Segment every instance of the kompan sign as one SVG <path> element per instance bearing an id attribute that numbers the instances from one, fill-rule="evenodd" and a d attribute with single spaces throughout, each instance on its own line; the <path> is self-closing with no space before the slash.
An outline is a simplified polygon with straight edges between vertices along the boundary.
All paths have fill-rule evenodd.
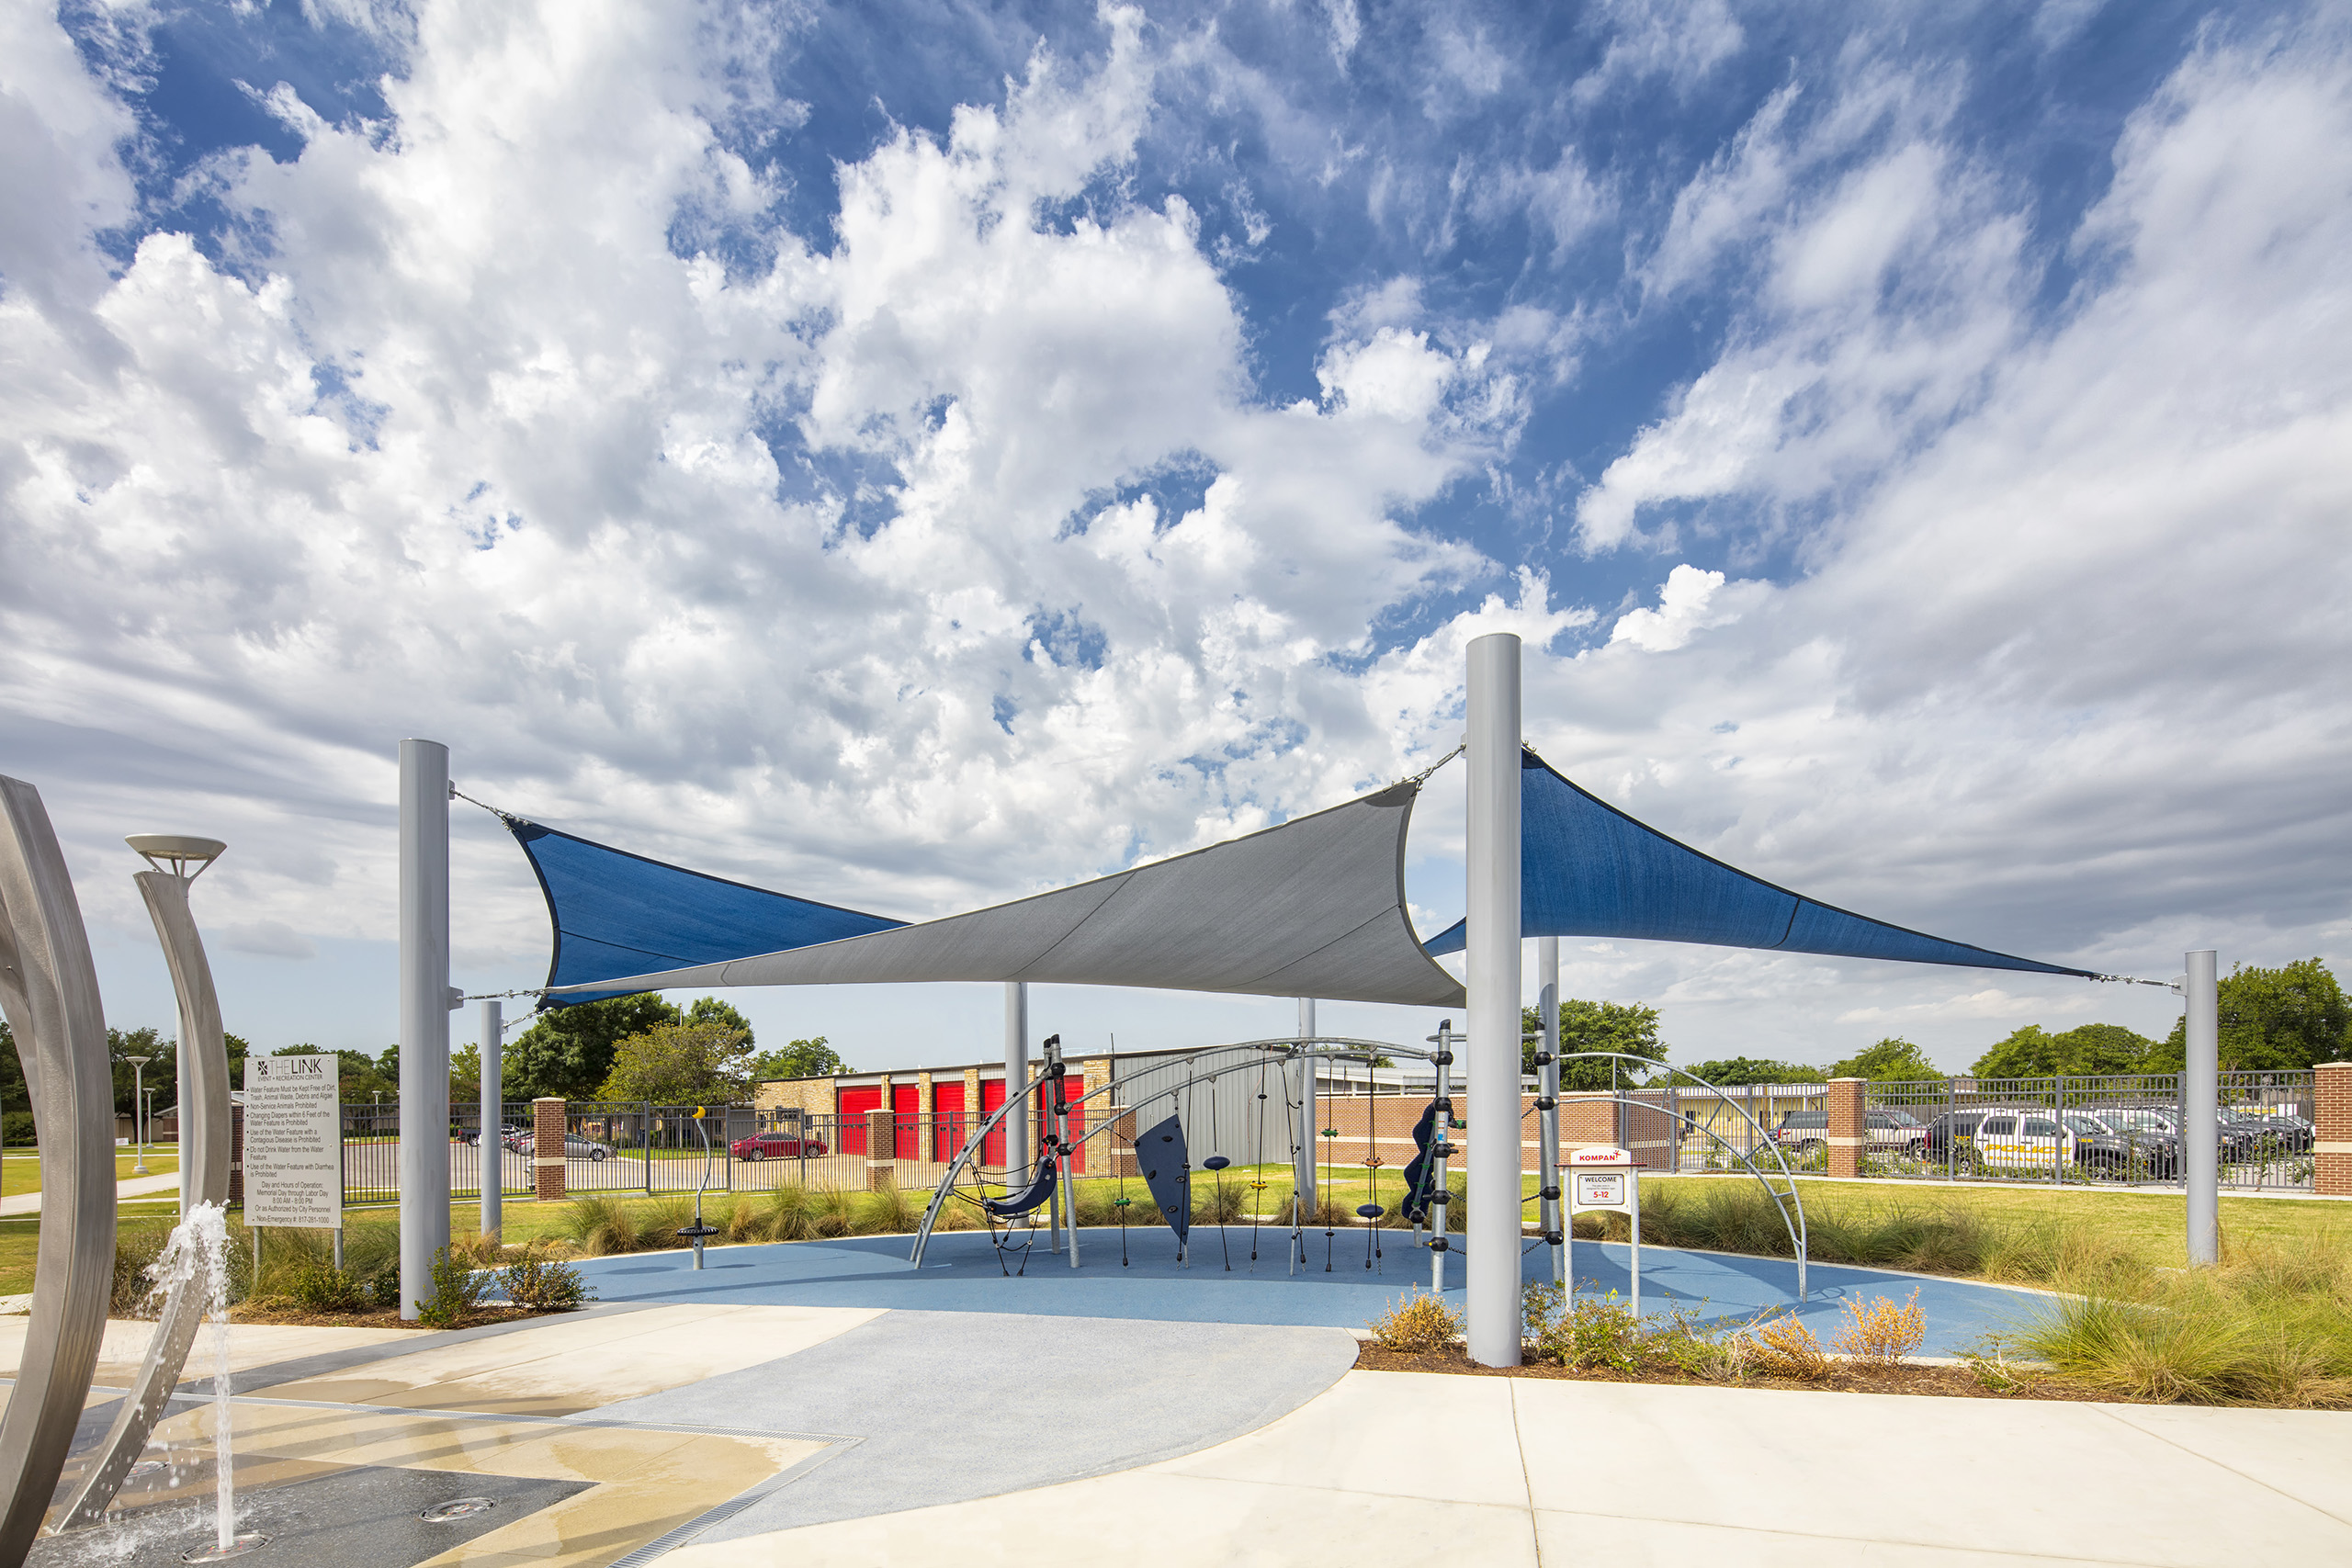
<path id="1" fill-rule="evenodd" d="M 248 1057 L 245 1072 L 243 1168 L 246 1224 L 340 1229 L 343 1213 L 343 1172 L 339 1097 L 339 1060 L 329 1055 Z"/>

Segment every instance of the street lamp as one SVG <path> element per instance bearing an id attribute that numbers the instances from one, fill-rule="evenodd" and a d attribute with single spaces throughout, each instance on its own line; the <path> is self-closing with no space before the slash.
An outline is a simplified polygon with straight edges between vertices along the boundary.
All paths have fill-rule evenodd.
<path id="1" fill-rule="evenodd" d="M 143 1065 L 154 1058 L 143 1055 L 134 1056 L 127 1055 L 121 1059 L 132 1066 L 134 1070 L 134 1094 L 133 1115 L 136 1149 L 133 1175 L 143 1176 L 148 1174 L 143 1159 L 145 1134 L 141 1109 L 143 1101 Z"/>

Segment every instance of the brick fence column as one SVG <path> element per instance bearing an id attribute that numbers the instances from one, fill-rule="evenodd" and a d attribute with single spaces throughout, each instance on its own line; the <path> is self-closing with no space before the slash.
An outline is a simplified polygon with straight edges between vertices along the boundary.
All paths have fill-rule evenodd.
<path id="1" fill-rule="evenodd" d="M 886 1106 L 866 1111 L 867 1138 L 866 1183 L 868 1190 L 896 1186 L 895 1134 L 895 1113 L 888 1108 L 886 1089 Z"/>
<path id="2" fill-rule="evenodd" d="M 2314 1190 L 2322 1195 L 2352 1196 L 2352 1062 L 2320 1064 L 2314 1071 Z"/>
<path id="3" fill-rule="evenodd" d="M 559 1098 L 540 1098 L 533 1100 L 533 1156 L 535 1200 L 542 1201 L 560 1201 L 566 1197 L 565 1142 L 567 1131 L 566 1101 Z"/>
<path id="4" fill-rule="evenodd" d="M 1114 1177 L 1135 1177 L 1140 1174 L 1135 1149 L 1135 1142 L 1137 1131 L 1134 1111 L 1127 1106 L 1114 1105 L 1107 1108 L 1105 1112 L 1111 1120 L 1107 1154 L 1108 1174 Z"/>
<path id="5" fill-rule="evenodd" d="M 1865 1080 L 1852 1077 L 1832 1078 L 1827 1085 L 1826 1104 L 1827 1116 L 1826 1150 L 1828 1174 L 1834 1178 L 1854 1179 L 1861 1175 L 1861 1161 L 1867 1138 L 1864 1096 Z"/>

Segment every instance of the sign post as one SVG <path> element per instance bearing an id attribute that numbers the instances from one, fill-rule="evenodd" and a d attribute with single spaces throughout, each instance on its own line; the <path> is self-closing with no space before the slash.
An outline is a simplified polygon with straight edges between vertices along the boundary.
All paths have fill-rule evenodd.
<path id="1" fill-rule="evenodd" d="M 1614 1147 L 1587 1147 L 1575 1150 L 1568 1157 L 1570 1231 L 1575 1214 L 1586 1211 L 1613 1211 L 1628 1213 L 1630 1223 L 1630 1307 L 1638 1326 L 1641 1312 L 1640 1214 L 1638 1198 L 1638 1168 L 1629 1151 Z"/>
<path id="2" fill-rule="evenodd" d="M 257 1261 L 260 1229 L 265 1226 L 327 1228 L 334 1232 L 336 1260 L 340 1266 L 344 1202 L 344 1178 L 339 1096 L 339 1059 L 322 1055 L 248 1057 L 245 1066 L 243 1136 L 243 1198 L 246 1224 L 254 1233 Z"/>

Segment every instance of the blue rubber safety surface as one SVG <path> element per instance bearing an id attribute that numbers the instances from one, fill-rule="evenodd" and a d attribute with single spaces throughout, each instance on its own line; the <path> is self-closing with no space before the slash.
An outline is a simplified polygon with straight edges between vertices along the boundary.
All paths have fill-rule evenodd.
<path id="1" fill-rule="evenodd" d="M 1023 1273 L 1007 1278 L 986 1232 L 955 1232 L 933 1236 L 922 1269 L 908 1262 L 910 1237 L 869 1237 L 712 1249 L 699 1273 L 682 1251 L 584 1260 L 580 1267 L 602 1302 L 792 1304 L 1182 1322 L 1362 1327 L 1408 1292 L 1429 1286 L 1430 1255 L 1400 1235 L 1385 1237 L 1375 1269 L 1365 1268 L 1365 1232 L 1340 1233 L 1327 1247 L 1321 1232 L 1310 1233 L 1305 1268 L 1287 1273 L 1288 1232 L 1261 1228 L 1254 1268 L 1247 1228 L 1194 1227 L 1190 1268 L 1181 1267 L 1167 1232 L 1129 1232 L 1125 1268 L 1116 1229 L 1080 1232 L 1080 1268 L 1048 1251 L 1041 1231 Z M 2044 1314 L 2050 1299 L 2038 1293 L 1982 1283 L 1814 1263 L 1800 1315 L 1826 1340 L 1849 1298 L 1917 1296 L 1928 1328 L 1922 1354 L 1948 1357 Z M 1795 1305 L 1795 1265 L 1792 1260 L 1645 1247 L 1641 1302 L 1645 1318 L 1680 1308 L 1709 1325 L 1734 1323 Z M 1630 1290 L 1628 1246 L 1578 1241 L 1572 1252 L 1579 1295 Z M 1549 1280 L 1549 1255 L 1540 1247 L 1522 1255 L 1523 1280 Z M 1448 1259 L 1446 1299 L 1461 1301 L 1463 1269 L 1459 1255 Z M 1019 1270 L 1023 1259 L 1009 1251 L 1003 1267 Z"/>

